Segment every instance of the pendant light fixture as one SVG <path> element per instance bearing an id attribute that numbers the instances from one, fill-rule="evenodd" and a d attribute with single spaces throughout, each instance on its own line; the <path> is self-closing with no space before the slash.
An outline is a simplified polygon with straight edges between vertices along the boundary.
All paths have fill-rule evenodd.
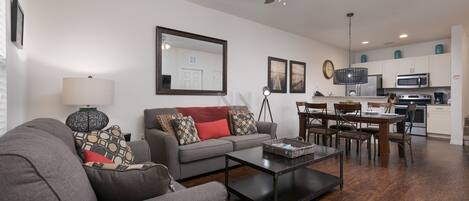
<path id="1" fill-rule="evenodd" d="M 354 13 L 348 13 L 347 16 L 349 19 L 349 45 L 348 49 L 349 63 L 348 67 L 340 69 L 335 70 L 334 75 L 334 84 L 337 85 L 351 85 L 364 84 L 368 83 L 368 69 L 366 68 L 356 67 L 352 68 L 351 65 L 352 56 L 351 47 L 351 42 L 352 36 L 351 32 L 352 24 L 352 18 L 354 15 Z"/>

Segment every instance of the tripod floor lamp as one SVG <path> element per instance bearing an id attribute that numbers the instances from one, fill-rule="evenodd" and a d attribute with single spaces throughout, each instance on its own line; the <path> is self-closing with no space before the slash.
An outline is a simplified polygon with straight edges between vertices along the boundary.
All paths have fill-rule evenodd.
<path id="1" fill-rule="evenodd" d="M 264 97 L 261 108 L 258 119 L 259 122 L 263 112 L 264 112 L 263 117 L 264 115 L 264 121 L 266 121 L 266 117 L 267 111 L 267 109 L 270 117 L 270 119 L 273 124 L 273 120 L 270 105 L 268 98 L 268 97 L 271 93 L 269 87 L 265 86 L 263 89 L 263 93 Z"/>

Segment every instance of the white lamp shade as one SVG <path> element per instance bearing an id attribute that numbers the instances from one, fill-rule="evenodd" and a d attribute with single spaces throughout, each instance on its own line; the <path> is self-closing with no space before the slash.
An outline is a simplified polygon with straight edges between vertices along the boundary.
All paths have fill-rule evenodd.
<path id="1" fill-rule="evenodd" d="M 114 89 L 114 81 L 110 80 L 103 79 L 89 78 L 64 78 L 63 81 L 62 100 L 65 105 L 91 106 L 108 105 L 113 103 Z"/>

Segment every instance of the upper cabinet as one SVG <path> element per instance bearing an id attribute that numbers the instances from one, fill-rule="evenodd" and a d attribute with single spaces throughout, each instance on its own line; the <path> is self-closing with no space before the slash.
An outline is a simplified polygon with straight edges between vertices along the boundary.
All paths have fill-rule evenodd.
<path id="1" fill-rule="evenodd" d="M 387 61 L 382 61 L 383 77 L 382 81 L 383 87 L 384 88 L 395 88 L 396 86 L 396 80 L 397 76 L 400 72 L 400 66 L 398 61 L 396 60 L 385 60 Z"/>
<path id="2" fill-rule="evenodd" d="M 383 74 L 383 88 L 396 88 L 396 79 L 398 75 L 430 73 L 430 87 L 447 87 L 451 85 L 450 81 L 451 79 L 451 59 L 450 54 L 440 54 L 438 55 L 423 56 L 417 57 L 413 57 L 398 59 L 380 61 L 376 61 L 365 63 L 360 63 L 351 65 L 354 67 L 363 67 L 368 68 L 368 74 L 370 75 Z"/>
<path id="3" fill-rule="evenodd" d="M 434 87 L 442 87 L 451 86 L 451 55 L 449 54 L 442 54 L 438 55 L 432 55 L 428 57 L 429 59 L 430 86 Z"/>

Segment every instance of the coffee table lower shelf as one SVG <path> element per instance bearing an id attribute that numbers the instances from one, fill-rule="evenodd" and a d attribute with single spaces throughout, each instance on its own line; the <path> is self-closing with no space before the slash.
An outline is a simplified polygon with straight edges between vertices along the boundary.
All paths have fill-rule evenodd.
<path id="1" fill-rule="evenodd" d="M 307 200 L 311 200 L 333 189 L 341 184 L 341 181 L 339 177 L 311 169 L 307 168 L 298 168 L 300 169 L 279 176 L 277 189 L 278 191 L 278 201 Z M 245 200 L 264 200 L 269 201 L 274 200 L 273 180 L 273 176 L 262 172 L 259 172 L 258 174 L 236 179 L 230 179 L 227 186 L 228 192 L 232 193 L 237 196 Z"/>

